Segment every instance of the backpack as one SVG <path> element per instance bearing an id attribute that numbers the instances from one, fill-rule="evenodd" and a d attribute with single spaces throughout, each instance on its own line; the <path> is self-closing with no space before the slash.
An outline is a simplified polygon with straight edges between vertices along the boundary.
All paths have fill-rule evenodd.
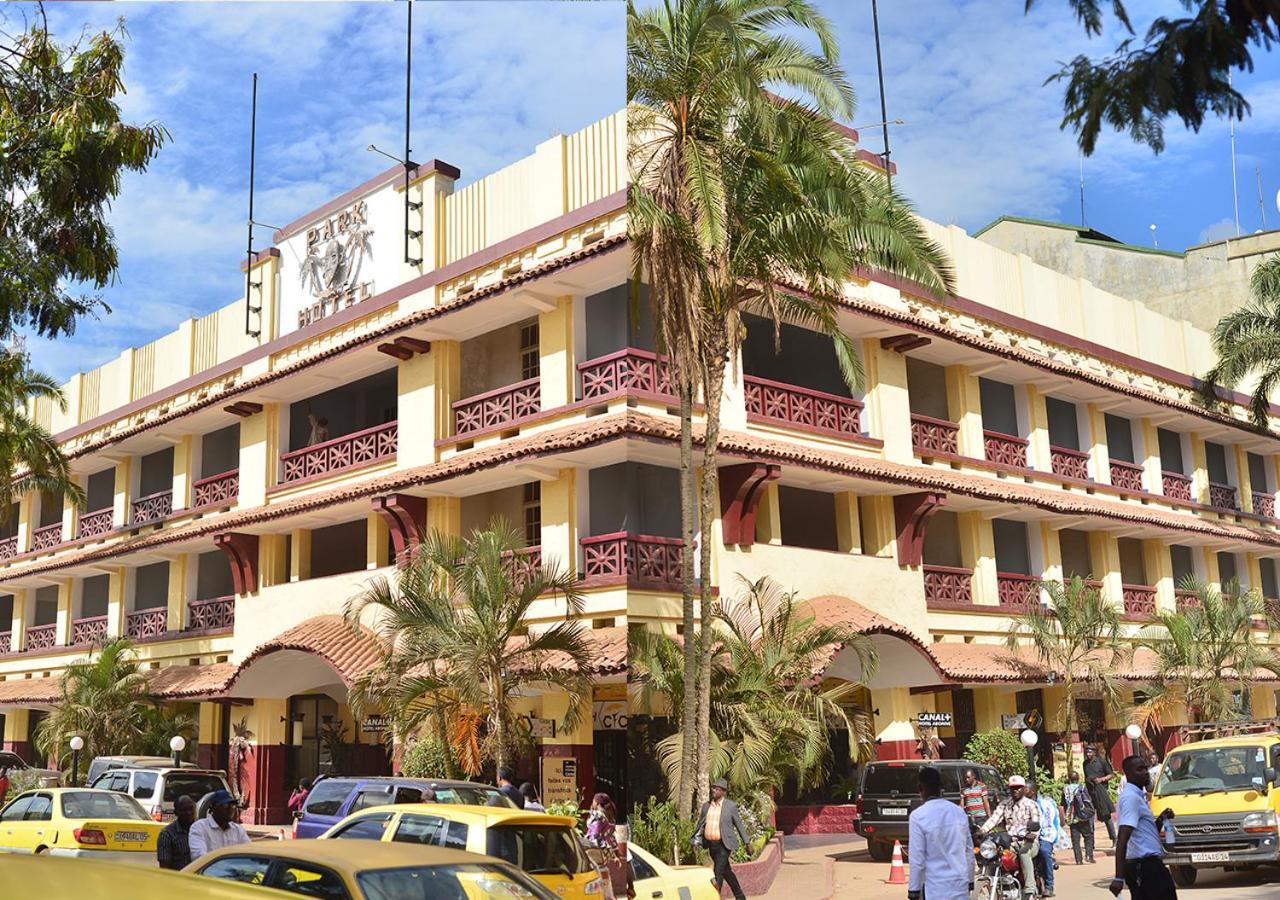
<path id="1" fill-rule="evenodd" d="M 1084 785 L 1080 785 L 1072 797 L 1070 808 L 1070 814 L 1073 822 L 1086 822 L 1096 818 L 1096 810 L 1088 791 Z"/>

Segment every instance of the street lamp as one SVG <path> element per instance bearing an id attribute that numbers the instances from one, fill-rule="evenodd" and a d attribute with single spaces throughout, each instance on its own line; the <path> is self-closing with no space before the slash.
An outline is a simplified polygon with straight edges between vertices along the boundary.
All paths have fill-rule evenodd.
<path id="1" fill-rule="evenodd" d="M 1142 729 L 1135 723 L 1131 723 L 1125 728 L 1125 733 L 1131 742 L 1131 749 L 1132 755 L 1138 756 L 1140 752 L 1140 747 L 1139 743 L 1142 733 Z"/>
<path id="2" fill-rule="evenodd" d="M 84 740 L 80 735 L 76 735 L 70 738 L 69 745 L 72 751 L 73 756 L 72 761 L 72 779 L 71 786 L 74 787 L 78 786 L 78 773 L 79 753 L 84 747 Z"/>
<path id="3" fill-rule="evenodd" d="M 1034 749 L 1038 743 L 1039 736 L 1037 732 L 1029 728 L 1022 731 L 1020 737 L 1021 742 L 1026 749 L 1028 768 L 1028 782 L 1033 788 L 1036 786 L 1035 779 L 1035 772 Z"/>
<path id="4" fill-rule="evenodd" d="M 173 752 L 175 768 L 180 768 L 181 764 L 180 755 L 185 748 L 186 744 L 185 738 L 180 735 L 175 735 L 170 741 L 169 746 Z"/>

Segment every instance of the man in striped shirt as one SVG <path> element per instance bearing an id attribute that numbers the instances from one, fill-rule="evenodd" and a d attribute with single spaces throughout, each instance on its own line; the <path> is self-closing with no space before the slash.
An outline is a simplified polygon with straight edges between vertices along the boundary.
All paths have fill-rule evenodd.
<path id="1" fill-rule="evenodd" d="M 968 769 L 964 774 L 965 785 L 961 792 L 963 809 L 972 822 L 981 825 L 990 815 L 990 808 L 986 784 L 978 780 L 974 770 Z"/>

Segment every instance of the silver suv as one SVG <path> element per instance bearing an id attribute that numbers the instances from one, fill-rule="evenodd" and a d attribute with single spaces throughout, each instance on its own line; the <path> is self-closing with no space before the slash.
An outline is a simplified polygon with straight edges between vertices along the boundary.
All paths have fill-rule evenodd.
<path id="1" fill-rule="evenodd" d="M 197 816 L 202 817 L 207 811 L 207 796 L 218 790 L 230 790 L 224 771 L 188 768 L 170 768 L 117 768 L 104 773 L 91 783 L 90 787 L 127 794 L 137 800 L 156 821 L 168 821 L 175 817 L 174 804 L 178 797 L 188 794 L 197 804 Z"/>

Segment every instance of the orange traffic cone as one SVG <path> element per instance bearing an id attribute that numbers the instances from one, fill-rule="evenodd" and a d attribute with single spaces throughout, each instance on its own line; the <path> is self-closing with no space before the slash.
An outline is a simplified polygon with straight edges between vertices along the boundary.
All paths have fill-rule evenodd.
<path id="1" fill-rule="evenodd" d="M 906 869 L 904 865 L 901 845 L 899 841 L 895 840 L 889 877 L 886 884 L 907 884 L 908 882 Z"/>
<path id="2" fill-rule="evenodd" d="M 279 828 L 277 839 L 280 841 L 283 841 L 287 839 L 286 830 L 283 828 Z"/>

